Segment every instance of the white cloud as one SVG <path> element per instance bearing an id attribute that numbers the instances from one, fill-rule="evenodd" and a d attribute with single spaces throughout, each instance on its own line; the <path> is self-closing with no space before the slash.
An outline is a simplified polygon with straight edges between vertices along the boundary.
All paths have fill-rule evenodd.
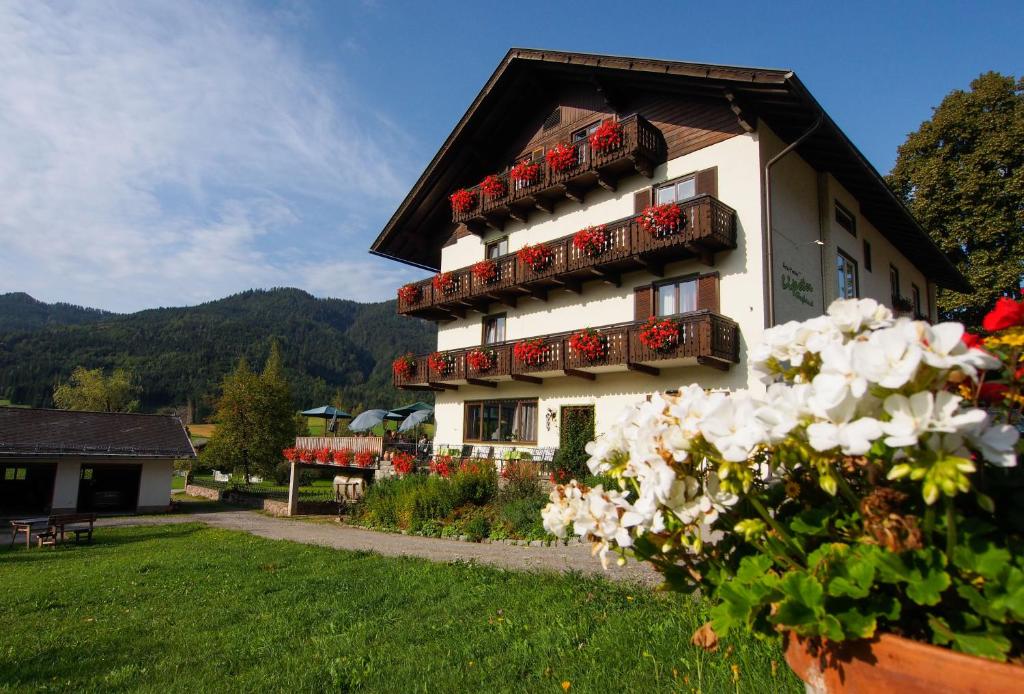
<path id="1" fill-rule="evenodd" d="M 367 300 L 389 298 L 395 285 L 416 272 L 365 255 L 369 241 L 405 191 L 410 139 L 363 101 L 337 68 L 311 63 L 289 38 L 276 14 L 258 15 L 238 5 L 185 0 L 159 4 L 90 1 L 72 6 L 28 0 L 0 3 L 0 291 L 26 291 L 43 300 L 62 300 L 120 310 L 199 302 L 251 287 L 300 286 L 318 294 Z"/>

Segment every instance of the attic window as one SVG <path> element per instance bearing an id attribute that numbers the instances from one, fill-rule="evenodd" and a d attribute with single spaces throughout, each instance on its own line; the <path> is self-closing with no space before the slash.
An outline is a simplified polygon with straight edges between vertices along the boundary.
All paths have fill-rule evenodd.
<path id="1" fill-rule="evenodd" d="M 546 131 L 557 126 L 561 123 L 561 112 L 560 107 L 556 107 L 548 116 L 544 121 L 541 130 Z"/>

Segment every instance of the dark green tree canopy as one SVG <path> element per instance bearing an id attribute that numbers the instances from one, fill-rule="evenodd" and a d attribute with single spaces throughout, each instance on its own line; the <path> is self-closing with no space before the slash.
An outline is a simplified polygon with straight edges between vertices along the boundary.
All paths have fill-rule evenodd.
<path id="1" fill-rule="evenodd" d="M 938 303 L 941 315 L 975 327 L 999 296 L 1018 293 L 1024 271 L 1024 80 L 989 71 L 973 81 L 968 91 L 956 90 L 947 95 L 933 113 L 898 149 L 898 158 L 888 180 L 935 241 L 950 257 L 976 290 L 970 295 L 941 290 Z"/>

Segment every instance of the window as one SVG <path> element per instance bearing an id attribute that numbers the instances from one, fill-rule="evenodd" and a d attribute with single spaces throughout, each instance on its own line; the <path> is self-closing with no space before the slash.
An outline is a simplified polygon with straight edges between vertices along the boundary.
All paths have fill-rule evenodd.
<path id="1" fill-rule="evenodd" d="M 93 480 L 93 468 L 89 467 L 82 467 L 80 477 L 83 480 Z"/>
<path id="2" fill-rule="evenodd" d="M 505 333 L 506 314 L 498 314 L 493 316 L 488 316 L 483 319 L 483 343 L 488 345 L 503 342 L 506 340 Z"/>
<path id="3" fill-rule="evenodd" d="M 844 299 L 855 298 L 858 296 L 858 287 L 857 266 L 855 261 L 843 252 L 839 251 L 837 255 L 836 262 L 838 298 Z"/>
<path id="4" fill-rule="evenodd" d="M 486 245 L 486 258 L 492 260 L 508 253 L 508 238 L 505 237 L 498 240 L 491 242 Z"/>
<path id="5" fill-rule="evenodd" d="M 691 277 L 684 279 L 677 279 L 656 285 L 656 314 L 660 316 L 672 315 L 694 311 L 697 307 L 697 278 Z"/>
<path id="6" fill-rule="evenodd" d="M 865 239 L 863 242 L 863 261 L 865 269 L 870 272 L 872 271 L 872 263 L 871 246 L 869 242 Z"/>
<path id="7" fill-rule="evenodd" d="M 571 138 L 571 142 L 575 145 L 577 145 L 578 159 L 582 163 L 585 159 L 589 144 L 587 141 L 588 137 L 597 129 L 600 123 L 598 122 L 573 132 Z"/>
<path id="8" fill-rule="evenodd" d="M 892 304 L 895 307 L 899 302 L 899 298 L 901 297 L 900 288 L 900 281 L 899 272 L 893 265 L 889 265 L 889 269 Z"/>
<path id="9" fill-rule="evenodd" d="M 915 316 L 923 316 L 920 288 L 915 284 L 911 284 L 911 295 L 913 308 Z"/>
<path id="10" fill-rule="evenodd" d="M 4 474 L 3 479 L 6 481 L 22 481 L 26 479 L 27 475 L 27 467 L 6 467 L 4 470 Z"/>
<path id="11" fill-rule="evenodd" d="M 696 176 L 687 176 L 687 177 L 665 184 L 655 189 L 655 203 L 660 205 L 672 202 L 679 202 L 696 196 Z"/>
<path id="12" fill-rule="evenodd" d="M 537 426 L 538 408 L 536 398 L 525 400 L 494 400 L 465 402 L 465 424 L 464 441 L 492 441 L 534 443 L 537 438 Z"/>
<path id="13" fill-rule="evenodd" d="M 839 225 L 853 235 L 856 236 L 856 219 L 854 215 L 837 201 L 835 203 L 835 220 Z"/>

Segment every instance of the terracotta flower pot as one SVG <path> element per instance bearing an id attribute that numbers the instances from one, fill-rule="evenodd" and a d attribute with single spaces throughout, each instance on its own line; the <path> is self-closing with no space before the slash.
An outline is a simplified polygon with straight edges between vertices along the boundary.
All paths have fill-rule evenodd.
<path id="1" fill-rule="evenodd" d="M 1024 667 L 1001 663 L 886 634 L 870 640 L 843 642 L 825 642 L 787 634 L 785 641 L 785 656 L 790 668 L 805 682 L 807 694 L 877 694 L 881 692 L 898 692 L 902 694 L 936 694 L 940 692 L 989 694 L 1020 692 L 1024 683 Z"/>

